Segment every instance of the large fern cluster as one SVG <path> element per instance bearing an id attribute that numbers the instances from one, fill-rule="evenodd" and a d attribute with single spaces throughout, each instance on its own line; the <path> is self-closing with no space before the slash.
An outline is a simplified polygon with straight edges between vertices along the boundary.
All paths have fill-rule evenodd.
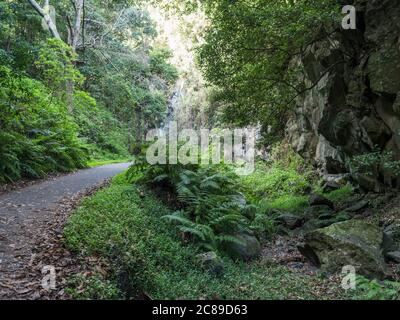
<path id="1" fill-rule="evenodd" d="M 178 225 L 180 230 L 184 234 L 188 234 L 206 250 L 221 250 L 229 242 L 241 243 L 235 236 L 239 232 L 247 230 L 252 219 L 255 215 L 256 208 L 246 202 L 238 184 L 236 175 L 226 166 L 174 165 L 148 165 L 143 156 L 139 156 L 128 172 L 128 177 L 137 177 L 140 172 L 140 181 L 154 187 L 155 186 L 171 192 L 182 209 L 164 218 Z"/>
<path id="2" fill-rule="evenodd" d="M 43 84 L 26 76 L 14 73 L 9 67 L 0 66 L 0 183 L 15 181 L 23 177 L 30 178 L 37 178 L 51 172 L 68 171 L 84 167 L 87 161 L 86 147 L 77 136 L 77 128 L 73 121 L 68 115 L 66 108 L 58 99 L 52 98 Z"/>

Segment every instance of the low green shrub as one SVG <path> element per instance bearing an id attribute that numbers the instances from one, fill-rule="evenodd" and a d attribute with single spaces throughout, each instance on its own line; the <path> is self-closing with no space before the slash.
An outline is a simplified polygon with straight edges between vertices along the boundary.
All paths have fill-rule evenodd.
<path id="1" fill-rule="evenodd" d="M 240 180 L 246 190 L 246 195 L 250 199 L 255 202 L 266 199 L 273 200 L 280 197 L 288 195 L 300 195 L 310 188 L 315 180 L 313 176 L 312 171 L 306 164 L 304 160 L 297 154 L 293 150 L 287 143 L 282 143 L 277 145 L 271 150 L 269 161 L 260 161 L 256 163 L 256 169 L 253 174 L 244 177 Z"/>
<path id="2" fill-rule="evenodd" d="M 234 235 L 249 228 L 250 220 L 254 219 L 256 208 L 248 203 L 243 195 L 237 182 L 237 177 L 227 166 L 167 165 L 147 165 L 144 160 L 140 163 L 137 158 L 135 163 L 128 172 L 128 176 L 134 176 L 141 171 L 143 175 L 141 181 L 151 186 L 156 185 L 172 195 L 176 201 L 176 206 L 182 209 L 171 215 L 166 215 L 164 218 L 178 225 L 180 231 L 184 234 L 189 234 L 203 249 L 215 251 L 222 249 L 227 242 L 240 242 Z"/>
<path id="3" fill-rule="evenodd" d="M 272 199 L 289 194 L 301 194 L 306 188 L 310 186 L 310 183 L 304 175 L 298 173 L 296 169 L 290 168 L 272 167 L 268 168 L 267 165 L 261 163 L 257 165 L 257 170 L 252 174 L 246 177 L 242 178 L 242 182 L 247 189 L 246 194 L 252 199 L 256 201 L 265 198 Z"/>
<path id="4" fill-rule="evenodd" d="M 336 202 L 341 202 L 345 200 L 350 197 L 353 193 L 353 187 L 349 184 L 337 190 L 324 194 L 324 196 L 333 202 L 338 203 Z"/>
<path id="5" fill-rule="evenodd" d="M 295 213 L 301 212 L 309 206 L 308 196 L 294 195 L 289 194 L 287 195 L 283 195 L 272 200 L 265 199 L 259 202 L 259 205 L 261 212 L 267 213 L 274 209 L 286 212 L 290 212 Z"/>
<path id="6" fill-rule="evenodd" d="M 256 234 L 258 238 L 262 239 L 266 239 L 266 240 L 272 237 L 277 231 L 277 225 L 275 217 L 272 216 L 264 213 L 257 213 L 255 218 L 253 222 L 251 223 L 250 228 Z"/>
<path id="7" fill-rule="evenodd" d="M 356 290 L 350 293 L 353 299 L 364 300 L 400 300 L 400 283 L 398 282 L 386 281 L 380 282 L 376 280 L 370 280 L 366 278 L 359 276 L 356 282 Z"/>

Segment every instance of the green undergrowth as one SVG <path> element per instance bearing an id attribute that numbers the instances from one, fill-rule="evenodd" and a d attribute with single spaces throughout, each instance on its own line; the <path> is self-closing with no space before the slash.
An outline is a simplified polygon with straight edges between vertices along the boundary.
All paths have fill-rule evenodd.
<path id="1" fill-rule="evenodd" d="M 253 230 L 260 239 L 267 241 L 281 231 L 276 219 L 281 213 L 289 213 L 301 216 L 305 214 L 310 206 L 309 202 L 310 194 L 313 193 L 319 194 L 327 198 L 336 204 L 339 204 L 349 198 L 353 194 L 353 189 L 349 184 L 337 190 L 327 193 L 323 192 L 318 176 L 314 176 L 313 169 L 306 165 L 304 161 L 289 148 L 283 145 L 279 145 L 272 153 L 272 160 L 268 162 L 262 161 L 257 162 L 255 171 L 251 175 L 240 178 L 240 183 L 245 191 L 246 198 L 250 200 L 257 208 L 256 218 L 252 225 Z"/>
<path id="2" fill-rule="evenodd" d="M 345 200 L 350 197 L 353 193 L 353 188 L 351 185 L 347 185 L 337 190 L 333 191 L 329 193 L 324 194 L 322 193 L 324 196 L 330 200 L 335 203 L 339 203 Z"/>
<path id="3" fill-rule="evenodd" d="M 68 172 L 87 167 L 87 162 L 91 159 L 102 160 L 119 159 L 129 157 L 128 147 L 130 138 L 127 127 L 103 106 L 97 103 L 87 92 L 81 91 L 84 79 L 83 75 L 74 67 L 75 55 L 64 42 L 53 39 L 48 39 L 37 48 L 23 51 L 37 51 L 36 61 L 28 69 L 37 71 L 37 78 L 29 73 L 14 67 L 15 61 L 7 54 L 8 59 L 0 60 L 0 184 L 12 183 L 21 179 L 34 179 L 43 178 L 52 173 L 61 172 Z M 76 89 L 70 92 L 66 92 L 67 85 L 71 85 Z"/>
<path id="4" fill-rule="evenodd" d="M 203 181 L 203 175 L 208 176 L 207 170 L 211 170 L 210 177 L 205 179 L 209 186 L 211 179 L 227 179 L 222 171 L 217 174 L 211 174 L 213 169 L 184 170 L 175 174 L 165 169 L 150 168 L 149 171 L 129 169 L 129 180 L 124 173 L 114 178 L 110 187 L 85 200 L 70 219 L 65 230 L 66 245 L 70 250 L 89 256 L 99 256 L 109 262 L 111 271 L 107 277 L 97 274 L 90 276 L 76 275 L 70 279 L 69 293 L 75 299 L 128 299 L 141 297 L 144 293 L 155 299 L 309 299 L 349 298 L 338 283 L 330 283 L 327 278 L 296 273 L 263 257 L 248 263 L 235 261 L 225 255 L 224 251 L 217 251 L 224 265 L 224 271 L 222 275 L 213 274 L 203 269 L 196 261 L 196 255 L 206 251 L 198 242 L 189 240 L 184 237 L 178 221 L 166 221 L 164 217 L 175 217 L 176 213 L 169 202 L 163 202 L 168 192 L 170 196 L 174 193 L 168 188 L 161 193 L 159 189 L 149 189 L 142 180 L 156 180 L 159 187 L 163 183 L 170 187 L 177 184 L 178 200 L 185 200 L 181 193 L 190 194 L 186 188 L 193 188 L 198 177 Z M 270 213 L 275 210 L 300 214 L 309 206 L 308 199 L 310 191 L 321 193 L 318 181 L 300 159 L 291 153 L 287 153 L 278 160 L 257 163 L 255 172 L 250 176 L 233 178 L 246 198 L 257 210 L 254 218 L 248 226 L 263 243 L 278 231 L 274 215 Z M 334 202 L 341 202 L 353 192 L 349 186 L 325 195 Z M 186 202 L 185 210 L 190 213 L 193 208 L 192 202 Z M 362 297 L 362 291 L 356 291 L 350 298 Z M 181 179 L 186 187 L 181 187 Z M 171 181 L 166 184 L 167 176 Z M 194 182 L 189 185 L 185 180 Z M 199 185 L 206 187 L 203 182 Z"/>
<path id="5" fill-rule="evenodd" d="M 292 272 L 263 258 L 250 263 L 239 263 L 222 256 L 225 269 L 224 275 L 218 277 L 204 271 L 196 262 L 195 256 L 199 253 L 198 247 L 191 244 L 184 244 L 176 229 L 160 218 L 172 212 L 151 193 L 127 182 L 124 175 L 118 175 L 113 181 L 110 187 L 85 200 L 70 219 L 64 231 L 67 247 L 71 250 L 88 256 L 93 255 L 100 256 L 108 260 L 112 269 L 107 278 L 97 275 L 90 277 L 76 275 L 71 279 L 68 291 L 74 298 L 83 299 L 135 298 L 144 293 L 156 299 L 324 299 L 318 288 L 322 285 L 338 286 L 316 277 L 306 277 Z"/>
<path id="6" fill-rule="evenodd" d="M 400 300 L 400 282 L 386 281 L 370 280 L 366 278 L 359 276 L 356 281 L 356 286 L 354 290 L 348 291 L 348 295 L 349 299 L 360 300 Z"/>
<path id="7" fill-rule="evenodd" d="M 23 178 L 33 179 L 45 177 L 48 173 L 59 172 L 66 172 L 85 167 L 89 157 L 88 146 L 83 140 L 78 137 L 77 126 L 67 112 L 66 107 L 61 100 L 51 96 L 50 91 L 44 84 L 25 75 L 16 73 L 12 68 L 5 66 L 0 66 L 0 179 L 0 184 L 13 182 Z"/>
<path id="8" fill-rule="evenodd" d="M 309 207 L 309 195 L 303 195 L 293 193 L 295 194 L 286 194 L 279 196 L 275 198 L 268 198 L 260 199 L 258 203 L 261 211 L 266 212 L 273 210 L 277 210 L 286 212 L 297 213 L 301 213 Z M 353 193 L 353 189 L 351 185 L 346 185 L 339 189 L 328 193 L 319 192 L 318 188 L 313 191 L 320 194 L 335 203 L 339 203 L 349 198 Z"/>
<path id="9" fill-rule="evenodd" d="M 275 210 L 300 214 L 309 206 L 309 196 L 311 192 L 319 194 L 324 196 L 335 203 L 339 203 L 350 197 L 353 192 L 353 188 L 349 185 L 328 193 L 323 192 L 320 184 L 319 177 L 315 175 L 314 168 L 310 167 L 299 155 L 295 154 L 293 150 L 285 144 L 281 144 L 276 146 L 272 151 L 270 161 L 258 161 L 256 164 L 256 170 L 251 175 L 241 178 L 241 183 L 246 191 L 246 197 L 259 206 L 260 212 L 265 213 Z"/>
<path id="10" fill-rule="evenodd" d="M 130 162 L 133 160 L 130 158 L 124 158 L 120 159 L 104 160 L 98 160 L 90 161 L 88 162 L 88 166 L 93 168 L 94 167 L 102 166 L 111 164 L 126 163 Z"/>
<path id="11" fill-rule="evenodd" d="M 256 164 L 256 170 L 251 175 L 243 177 L 241 180 L 242 184 L 247 188 L 246 196 L 254 201 L 266 198 L 270 199 L 274 199 L 291 194 L 301 194 L 310 184 L 309 178 L 305 175 L 299 173 L 295 167 L 283 168 L 285 167 L 275 164 L 270 164 L 261 161 Z"/>

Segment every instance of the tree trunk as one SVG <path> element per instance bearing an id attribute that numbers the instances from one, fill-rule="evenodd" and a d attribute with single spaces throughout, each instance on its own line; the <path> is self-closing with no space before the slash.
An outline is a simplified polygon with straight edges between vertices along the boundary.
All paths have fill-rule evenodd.
<path id="1" fill-rule="evenodd" d="M 49 12 L 49 0 L 46 0 L 43 8 L 34 0 L 28 0 L 32 7 L 43 17 L 47 24 L 52 35 L 57 39 L 62 40 L 58 31 L 55 23 L 52 19 Z M 70 44 L 74 53 L 76 52 L 76 46 L 78 42 L 80 32 L 80 28 L 83 6 L 83 0 L 77 0 L 78 2 L 76 5 L 76 19 L 75 24 L 73 30 L 72 40 Z M 66 102 L 68 109 L 69 113 L 72 114 L 74 107 L 73 98 L 74 88 L 74 84 L 72 81 L 68 81 L 66 85 Z"/>
<path id="2" fill-rule="evenodd" d="M 79 41 L 79 39 L 81 32 L 82 20 L 84 4 L 84 0 L 75 0 L 74 4 L 75 14 L 75 18 L 73 26 L 71 28 L 69 35 L 69 45 L 71 46 L 73 53 L 76 53 L 77 46 Z M 73 96 L 74 88 L 74 84 L 70 80 L 67 84 L 67 103 L 69 112 L 72 113 L 74 109 Z M 75 65 L 75 60 L 74 63 Z"/>
<path id="3" fill-rule="evenodd" d="M 56 25 L 54 21 L 52 19 L 49 12 L 48 11 L 49 5 L 49 1 L 47 0 L 45 3 L 45 8 L 43 8 L 34 0 L 28 0 L 28 1 L 31 5 L 44 19 L 50 31 L 53 36 L 54 37 L 60 40 L 61 40 L 61 38 Z"/>
<path id="4" fill-rule="evenodd" d="M 75 0 L 75 21 L 71 34 L 71 42 L 70 44 L 73 50 L 73 52 L 76 52 L 76 50 L 78 43 L 81 31 L 82 19 L 83 14 L 84 0 Z"/>
<path id="5" fill-rule="evenodd" d="M 81 32 L 82 19 L 84 10 L 84 0 L 71 0 L 74 7 L 75 13 L 75 17 L 73 25 L 70 25 L 68 39 L 68 43 L 71 47 L 73 52 L 75 53 L 78 45 L 79 39 Z M 34 0 L 27 0 L 31 5 L 44 19 L 52 35 L 57 39 L 62 40 L 58 31 L 55 23 L 52 19 L 49 12 L 49 0 L 46 0 L 43 8 Z M 72 113 L 74 109 L 73 97 L 74 89 L 74 84 L 72 81 L 68 81 L 66 88 L 66 101 L 68 108 L 69 112 Z M 68 22 L 69 20 L 67 16 Z"/>
<path id="6" fill-rule="evenodd" d="M 135 111 L 135 141 L 134 152 L 133 152 L 135 155 L 140 154 L 142 142 L 143 142 L 142 133 L 142 111 L 140 106 L 136 106 Z"/>

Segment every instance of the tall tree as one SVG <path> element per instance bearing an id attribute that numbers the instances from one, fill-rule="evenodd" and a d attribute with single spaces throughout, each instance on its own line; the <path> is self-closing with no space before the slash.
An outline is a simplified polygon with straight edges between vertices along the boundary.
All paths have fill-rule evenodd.
<path id="1" fill-rule="evenodd" d="M 67 43 L 71 46 L 73 54 L 77 52 L 76 51 L 82 28 L 82 20 L 84 9 L 84 0 L 70 0 L 70 4 L 72 5 L 72 10 L 67 10 L 73 12 L 73 17 L 72 19 L 69 12 L 62 12 L 66 19 L 68 34 Z M 45 0 L 42 8 L 35 0 L 27 0 L 31 5 L 44 19 L 52 35 L 57 39 L 62 40 L 57 28 L 55 21 L 52 18 L 50 14 L 50 0 Z M 74 104 L 73 99 L 74 85 L 72 81 L 69 81 L 66 85 L 67 96 L 66 96 L 68 108 L 71 114 L 73 112 Z"/>
<path id="2" fill-rule="evenodd" d="M 318 40 L 334 37 L 335 28 L 329 26 L 339 25 L 340 12 L 337 0 L 298 0 L 294 1 L 280 0 L 245 0 L 241 1 L 223 0 L 203 0 L 202 4 L 210 23 L 206 31 L 205 42 L 199 50 L 199 60 L 207 80 L 217 88 L 215 99 L 222 107 L 223 121 L 239 126 L 256 125 L 262 124 L 264 136 L 268 141 L 273 141 L 282 137 L 288 117 L 295 104 L 296 98 L 313 86 L 304 82 L 305 71 L 299 63 L 308 48 Z M 197 0 L 186 0 L 197 4 Z M 332 66 L 327 65 L 327 71 Z"/>
<path id="3" fill-rule="evenodd" d="M 78 43 L 81 33 L 82 27 L 82 23 L 84 8 L 84 0 L 75 0 L 71 1 L 73 8 L 74 17 L 75 18 L 71 19 L 69 14 L 68 13 L 66 14 L 67 18 L 68 30 L 68 43 L 72 48 L 73 52 L 76 52 L 77 47 Z"/>
<path id="4" fill-rule="evenodd" d="M 28 0 L 28 1 L 32 7 L 36 10 L 39 15 L 42 16 L 46 23 L 50 31 L 54 37 L 60 40 L 61 40 L 61 37 L 57 29 L 56 23 L 53 20 L 50 14 L 50 7 L 49 0 L 45 0 L 44 5 L 42 8 L 35 0 Z"/>

